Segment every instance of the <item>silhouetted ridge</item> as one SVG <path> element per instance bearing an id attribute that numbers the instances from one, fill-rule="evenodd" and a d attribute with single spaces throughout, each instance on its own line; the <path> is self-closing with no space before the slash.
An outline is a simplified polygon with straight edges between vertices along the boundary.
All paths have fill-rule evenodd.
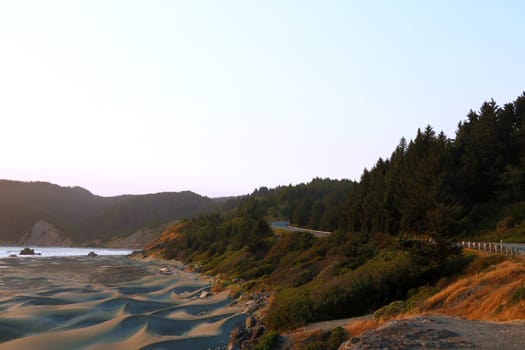
<path id="1" fill-rule="evenodd" d="M 80 243 L 98 240 L 104 241 L 113 238 L 130 234 L 145 227 L 155 227 L 176 220 L 190 218 L 198 214 L 213 210 L 219 205 L 217 201 L 197 194 L 190 191 L 174 192 L 168 192 L 140 195 L 125 195 L 110 197 L 98 196 L 81 187 L 64 187 L 46 182 L 26 182 L 7 180 L 0 180 L 0 242 L 9 243 L 17 243 L 24 234 L 31 232 L 34 226 L 39 220 L 43 220 L 56 228 L 65 237 L 69 239 L 74 243 Z"/>

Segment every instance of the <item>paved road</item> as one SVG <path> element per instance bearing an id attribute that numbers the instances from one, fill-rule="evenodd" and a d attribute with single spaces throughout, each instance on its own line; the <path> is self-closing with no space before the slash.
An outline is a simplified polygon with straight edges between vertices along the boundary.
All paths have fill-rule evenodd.
<path id="1" fill-rule="evenodd" d="M 290 227 L 289 222 L 279 221 L 281 222 L 274 222 L 270 223 L 270 227 L 292 232 L 308 232 L 313 234 L 314 236 L 319 237 L 324 237 L 328 236 L 332 232 L 324 231 L 314 230 L 296 227 L 295 226 L 291 226 Z"/>

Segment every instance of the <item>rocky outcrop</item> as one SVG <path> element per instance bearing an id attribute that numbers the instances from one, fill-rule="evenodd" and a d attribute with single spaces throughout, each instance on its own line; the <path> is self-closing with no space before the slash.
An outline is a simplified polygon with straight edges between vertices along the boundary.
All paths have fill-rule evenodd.
<path id="1" fill-rule="evenodd" d="M 20 255 L 35 255 L 38 253 L 35 253 L 34 249 L 32 249 L 27 247 L 23 249 L 22 249 L 19 254 Z"/>
<path id="2" fill-rule="evenodd" d="M 241 350 L 252 349 L 257 342 L 258 338 L 264 334 L 266 330 L 264 324 L 256 319 L 252 316 L 249 316 L 246 320 L 245 326 L 235 328 L 230 335 L 230 339 L 226 349 L 229 350 Z"/>
<path id="3" fill-rule="evenodd" d="M 33 226 L 32 230 L 21 237 L 18 243 L 21 245 L 40 246 L 71 246 L 72 243 L 70 239 L 66 237 L 55 227 L 51 224 L 43 220 L 38 220 Z"/>
<path id="4" fill-rule="evenodd" d="M 504 323 L 473 321 L 443 316 L 434 315 L 432 316 L 423 316 L 399 320 L 393 320 L 378 328 L 367 332 L 358 337 L 354 337 L 340 346 L 338 350 L 361 350 L 394 349 L 478 349 L 484 350 L 501 349 L 522 349 L 525 342 L 525 330 L 523 321 L 514 323 Z"/>
<path id="5" fill-rule="evenodd" d="M 160 235 L 160 230 L 151 229 L 147 228 L 142 228 L 144 229 L 139 230 L 128 236 L 124 237 L 116 238 L 106 243 L 102 244 L 99 241 L 98 244 L 110 248 L 120 248 L 137 249 L 141 249 Z"/>
<path id="6" fill-rule="evenodd" d="M 272 296 L 272 294 L 263 289 L 261 292 L 255 292 L 251 294 L 249 301 L 245 303 L 245 308 L 242 312 L 248 314 L 244 326 L 238 327 L 232 331 L 226 350 L 241 350 L 252 349 L 255 345 L 260 337 L 265 333 L 266 329 L 264 322 L 264 318 L 261 312 L 267 305 Z"/>

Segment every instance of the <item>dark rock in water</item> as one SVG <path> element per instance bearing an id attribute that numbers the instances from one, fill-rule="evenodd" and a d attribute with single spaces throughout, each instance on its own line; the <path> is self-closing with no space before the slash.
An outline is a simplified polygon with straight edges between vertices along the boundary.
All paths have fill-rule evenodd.
<path id="1" fill-rule="evenodd" d="M 34 255 L 36 254 L 34 250 L 35 249 L 32 249 L 27 247 L 23 249 L 22 249 L 19 254 L 20 255 Z"/>
<path id="2" fill-rule="evenodd" d="M 98 253 L 97 255 L 96 253 L 92 251 L 90 252 L 89 252 L 87 256 L 90 257 L 98 257 Z"/>
<path id="3" fill-rule="evenodd" d="M 15 254 L 13 254 L 9 255 L 10 258 L 14 258 L 19 257 Z"/>

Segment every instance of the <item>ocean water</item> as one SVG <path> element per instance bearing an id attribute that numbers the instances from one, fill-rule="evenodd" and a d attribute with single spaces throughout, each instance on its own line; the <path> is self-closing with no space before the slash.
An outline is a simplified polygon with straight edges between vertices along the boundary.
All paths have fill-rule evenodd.
<path id="1" fill-rule="evenodd" d="M 53 257 L 64 257 L 83 256 L 87 256 L 89 252 L 94 252 L 99 255 L 110 256 L 126 255 L 130 254 L 133 250 L 125 249 L 95 248 L 75 247 L 28 247 L 34 249 L 35 253 L 39 253 L 42 255 L 19 255 L 20 251 L 25 247 L 21 246 L 0 246 L 0 258 L 8 257 L 11 255 L 15 255 L 26 258 Z"/>

